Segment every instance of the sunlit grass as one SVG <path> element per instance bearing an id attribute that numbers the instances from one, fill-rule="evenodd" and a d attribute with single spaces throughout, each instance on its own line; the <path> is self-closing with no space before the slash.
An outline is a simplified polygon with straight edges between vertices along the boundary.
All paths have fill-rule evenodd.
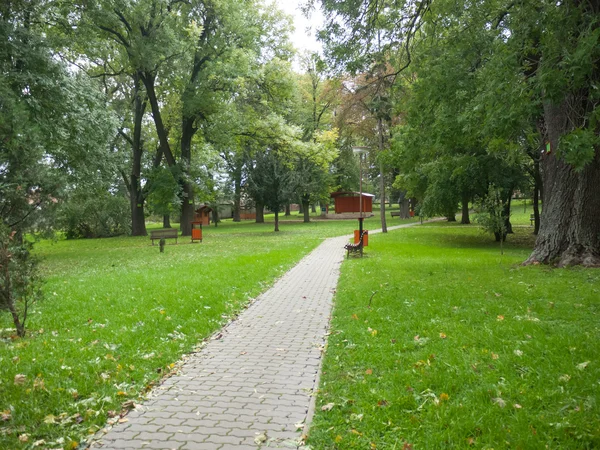
<path id="1" fill-rule="evenodd" d="M 527 228 L 518 228 L 505 247 L 504 257 L 490 237 L 473 227 L 432 225 L 402 230 L 372 239 L 367 258 L 349 260 L 342 268 L 315 418 L 309 441 L 313 449 L 402 449 L 408 443 L 417 448 L 597 448 L 600 444 L 600 330 L 598 323 L 600 308 L 600 273 L 589 269 L 556 270 L 541 266 L 523 267 L 519 264 L 528 257 L 533 240 Z M 334 404 L 330 411 L 321 411 L 322 406 Z"/>

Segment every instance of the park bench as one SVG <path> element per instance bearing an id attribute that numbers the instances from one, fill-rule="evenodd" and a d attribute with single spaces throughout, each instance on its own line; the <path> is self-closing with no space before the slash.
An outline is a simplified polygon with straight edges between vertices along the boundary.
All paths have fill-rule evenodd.
<path id="1" fill-rule="evenodd" d="M 154 245 L 154 240 L 166 239 L 173 238 L 175 239 L 177 244 L 178 232 L 178 230 L 174 228 L 170 228 L 172 229 L 155 230 L 151 230 L 150 235 L 150 237 L 152 241 L 152 245 Z"/>
<path id="2" fill-rule="evenodd" d="M 360 235 L 359 242 L 355 244 L 351 243 L 346 244 L 344 247 L 347 251 L 347 257 L 349 257 L 350 253 L 360 253 L 361 258 L 363 255 L 363 240 L 364 236 L 367 232 L 365 229 Z"/>
<path id="3" fill-rule="evenodd" d="M 392 211 L 391 213 L 391 217 L 400 217 L 400 211 Z"/>
<path id="4" fill-rule="evenodd" d="M 535 220 L 535 216 L 534 214 L 530 214 L 530 226 L 533 226 Z"/>

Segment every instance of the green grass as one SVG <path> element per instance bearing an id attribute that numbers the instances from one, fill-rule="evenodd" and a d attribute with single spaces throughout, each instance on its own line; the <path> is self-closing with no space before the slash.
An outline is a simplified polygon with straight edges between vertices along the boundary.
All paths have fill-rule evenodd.
<path id="1" fill-rule="evenodd" d="M 46 440 L 45 446 L 70 448 L 101 427 L 127 400 L 137 400 L 154 383 L 174 368 L 175 363 L 228 321 L 248 303 L 326 237 L 350 233 L 356 225 L 355 221 L 299 222 L 281 222 L 281 232 L 273 233 L 273 223 L 260 224 L 225 221 L 217 227 L 204 227 L 204 243 L 189 244 L 189 238 L 180 238 L 178 246 L 168 239 L 164 255 L 145 237 L 128 237 L 54 242 L 44 241 L 36 244 L 36 253 L 42 257 L 45 300 L 35 305 L 27 322 L 28 336 L 24 339 L 12 339 L 12 324 L 7 313 L 0 316 L 0 405 L 4 420 L 0 424 L 0 448 L 27 448 L 40 439 Z M 27 434 L 28 442 L 20 442 L 18 438 Z"/>
<path id="2" fill-rule="evenodd" d="M 528 255 L 534 239 L 527 228 L 518 228 L 505 247 L 505 256 L 501 256 L 497 244 L 474 227 L 433 224 L 372 237 L 366 258 L 350 260 L 342 268 L 316 414 L 308 443 L 315 449 L 402 449 L 406 443 L 422 449 L 453 448 L 596 448 L 600 446 L 600 326 L 600 273 L 596 270 L 556 270 L 541 266 L 523 267 L 519 265 Z M 331 410 L 321 410 L 327 404 L 335 404 Z M 367 306 L 372 295 L 372 308 Z"/>

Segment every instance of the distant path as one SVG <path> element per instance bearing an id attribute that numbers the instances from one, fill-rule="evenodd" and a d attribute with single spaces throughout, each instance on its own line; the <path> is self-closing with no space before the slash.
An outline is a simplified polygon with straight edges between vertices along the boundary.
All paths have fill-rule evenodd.
<path id="1" fill-rule="evenodd" d="M 184 364 L 180 373 L 166 380 L 153 397 L 127 415 L 128 421 L 117 425 L 92 444 L 91 448 L 122 449 L 256 450 L 262 440 L 262 448 L 299 448 L 303 424 L 311 420 L 314 409 L 313 391 L 317 388 L 322 354 L 326 339 L 333 297 L 339 276 L 339 268 L 345 254 L 343 247 L 349 236 L 327 239 L 288 272 L 209 342 L 203 349 Z M 388 227 L 389 231 L 415 225 L 417 223 Z M 373 230 L 369 234 L 376 234 L 382 230 Z"/>

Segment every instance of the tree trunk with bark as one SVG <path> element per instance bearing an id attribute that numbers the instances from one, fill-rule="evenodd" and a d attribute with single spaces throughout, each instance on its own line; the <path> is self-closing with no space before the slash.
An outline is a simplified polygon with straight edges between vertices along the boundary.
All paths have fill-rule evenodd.
<path id="1" fill-rule="evenodd" d="M 264 204 L 260 202 L 256 202 L 256 223 L 264 223 Z"/>
<path id="2" fill-rule="evenodd" d="M 163 214 L 163 228 L 171 228 L 170 220 L 170 216 L 169 214 L 165 214 L 164 216 Z"/>
<path id="3" fill-rule="evenodd" d="M 541 221 L 539 205 L 540 201 L 540 194 L 543 189 L 542 176 L 540 170 L 540 165 L 539 158 L 534 161 L 534 184 L 533 203 L 534 225 L 534 230 L 533 234 L 538 236 Z"/>
<path id="4" fill-rule="evenodd" d="M 147 232 L 145 224 L 145 217 L 144 208 L 145 196 L 140 182 L 141 178 L 141 165 L 143 150 L 141 135 L 142 135 L 142 123 L 147 101 L 142 97 L 139 73 L 134 76 L 134 132 L 130 144 L 132 148 L 132 168 L 128 185 L 130 197 L 131 214 L 132 222 L 132 236 L 146 236 Z"/>
<path id="5" fill-rule="evenodd" d="M 551 152 L 544 154 L 541 161 L 544 198 L 542 218 L 538 235 L 533 252 L 524 264 L 543 263 L 555 263 L 560 267 L 575 265 L 581 265 L 600 268 L 600 151 L 596 148 L 593 160 L 578 172 L 569 164 L 556 156 L 560 135 L 567 131 L 568 117 L 567 101 L 560 104 L 553 104 L 547 101 L 544 107 L 544 115 Z"/>
<path id="6" fill-rule="evenodd" d="M 275 232 L 279 232 L 279 213 L 276 209 L 275 214 L 275 223 L 274 230 Z"/>
<path id="7" fill-rule="evenodd" d="M 302 201 L 303 221 L 305 223 L 309 223 L 310 221 L 309 204 L 309 200 L 308 196 L 303 196 Z"/>
<path id="8" fill-rule="evenodd" d="M 290 203 L 286 203 L 285 208 L 285 216 L 291 216 L 291 207 Z"/>
<path id="9" fill-rule="evenodd" d="M 408 198 L 404 197 L 400 202 L 399 204 L 400 208 L 400 218 L 403 219 L 409 219 L 410 217 L 410 203 Z"/>
<path id="10" fill-rule="evenodd" d="M 234 175 L 234 193 L 233 216 L 233 222 L 241 222 L 241 194 L 242 174 L 242 170 L 241 165 L 237 165 L 239 166 L 235 168 Z"/>
<path id="11" fill-rule="evenodd" d="M 462 211 L 461 224 L 470 224 L 469 205 L 469 198 L 467 195 L 463 195 L 462 198 Z"/>
<path id="12" fill-rule="evenodd" d="M 382 155 L 384 147 L 383 124 L 383 119 L 379 117 L 378 122 L 379 139 L 380 177 L 380 207 L 381 229 L 381 233 L 387 233 L 387 225 L 385 211 L 386 211 L 385 202 L 386 198 L 385 181 L 385 176 L 384 165 Z M 360 202 L 364 201 L 361 197 Z"/>

